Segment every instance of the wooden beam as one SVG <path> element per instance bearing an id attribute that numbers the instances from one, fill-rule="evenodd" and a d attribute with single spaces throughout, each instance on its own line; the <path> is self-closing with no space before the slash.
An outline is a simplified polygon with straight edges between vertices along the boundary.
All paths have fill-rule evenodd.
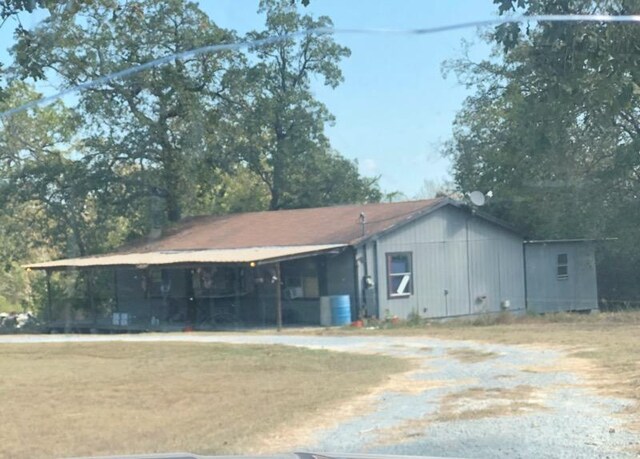
<path id="1" fill-rule="evenodd" d="M 276 290 L 275 294 L 276 298 L 276 310 L 277 330 L 281 332 L 282 326 L 282 304 L 281 291 L 280 264 L 278 261 L 275 265 L 275 275 L 276 279 L 275 284 Z"/>

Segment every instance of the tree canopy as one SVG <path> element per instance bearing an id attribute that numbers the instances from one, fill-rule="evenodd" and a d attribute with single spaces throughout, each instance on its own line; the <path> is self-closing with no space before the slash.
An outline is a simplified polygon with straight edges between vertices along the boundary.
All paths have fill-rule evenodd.
<path id="1" fill-rule="evenodd" d="M 640 29 L 633 24 L 579 23 L 555 23 L 525 24 L 504 24 L 487 33 L 484 38 L 495 45 L 493 58 L 475 63 L 463 58 L 446 64 L 446 70 L 455 72 L 464 84 L 474 91 L 458 114 L 454 126 L 454 137 L 446 149 L 454 162 L 455 181 L 462 190 L 492 190 L 495 197 L 490 203 L 493 212 L 520 225 L 525 234 L 538 238 L 617 238 L 618 242 L 604 245 L 609 257 L 600 265 L 604 276 L 617 266 L 625 266 L 626 274 L 615 282 L 626 280 L 625 286 L 615 285 L 612 279 L 602 283 L 601 294 L 618 296 L 637 296 L 637 269 L 640 265 L 640 252 L 634 243 L 640 235 L 640 212 L 638 208 L 640 193 L 640 56 L 638 49 Z M 523 1 L 495 0 L 501 14 L 514 10 L 529 14 L 638 14 L 638 2 L 570 0 Z"/>
<path id="2" fill-rule="evenodd" d="M 323 130 L 334 119 L 325 105 L 314 96 L 310 81 L 317 77 L 333 88 L 343 81 L 339 63 L 350 54 L 329 35 L 302 35 L 259 47 L 178 58 L 164 64 L 81 91 L 71 107 L 60 103 L 10 116 L 0 120 L 0 241 L 3 266 L 15 274 L 17 262 L 46 257 L 74 256 L 107 251 L 132 238 L 157 236 L 162 228 L 190 215 L 315 206 L 380 200 L 377 178 L 361 177 L 356 164 L 334 150 Z M 235 31 L 222 29 L 192 2 L 184 0 L 100 0 L 74 3 L 71 9 L 54 2 L 3 2 L 0 10 L 5 17 L 38 7 L 48 8 L 49 16 L 35 28 L 19 32 L 4 74 L 6 82 L 0 112 L 41 97 L 34 87 L 44 81 L 60 90 L 169 55 L 205 46 L 284 35 L 331 24 L 329 17 L 314 18 L 301 12 L 291 0 L 263 0 L 259 7 L 266 20 L 264 29 L 240 37 Z"/>

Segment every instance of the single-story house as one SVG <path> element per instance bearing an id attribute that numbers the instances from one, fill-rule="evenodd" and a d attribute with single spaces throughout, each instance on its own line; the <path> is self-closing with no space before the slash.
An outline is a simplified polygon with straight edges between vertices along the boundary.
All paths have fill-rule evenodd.
<path id="1" fill-rule="evenodd" d="M 504 310 L 525 311 L 527 292 L 533 294 L 534 281 L 525 276 L 525 252 L 522 235 L 507 224 L 449 197 L 405 202 L 361 204 L 305 209 L 256 212 L 188 218 L 157 239 L 137 243 L 110 254 L 31 264 L 26 267 L 48 271 L 74 269 L 113 270 L 114 300 L 112 311 L 92 319 L 95 323 L 107 321 L 114 326 L 159 328 L 189 324 L 195 327 L 238 326 L 259 326 L 273 324 L 321 324 L 324 298 L 340 296 L 350 310 L 349 320 L 361 317 L 438 318 L 463 316 Z M 59 308 L 52 307 L 50 299 L 49 314 L 50 320 L 61 320 Z M 535 289 L 546 289 L 543 280 Z M 531 254 L 528 259 L 539 259 Z"/>

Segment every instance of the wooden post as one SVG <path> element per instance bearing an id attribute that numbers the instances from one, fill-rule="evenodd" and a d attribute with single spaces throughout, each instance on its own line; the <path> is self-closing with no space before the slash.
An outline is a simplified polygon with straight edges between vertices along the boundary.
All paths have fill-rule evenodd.
<path id="1" fill-rule="evenodd" d="M 46 277 L 47 299 L 47 319 L 50 323 L 53 319 L 52 305 L 51 290 L 51 285 L 50 280 L 51 274 L 50 270 L 46 270 Z"/>
<path id="2" fill-rule="evenodd" d="M 239 322 L 239 313 L 240 309 L 239 305 L 240 299 L 240 278 L 241 268 L 236 265 L 234 273 L 234 302 L 232 310 L 234 317 L 234 322 Z"/>
<path id="3" fill-rule="evenodd" d="M 275 294 L 276 296 L 277 330 L 281 332 L 282 326 L 282 306 L 281 289 L 280 268 L 280 264 L 279 262 L 275 264 L 275 269 L 276 283 L 275 281 L 276 290 Z"/>
<path id="4" fill-rule="evenodd" d="M 95 324 L 97 320 L 97 314 L 94 295 L 94 272 L 93 268 L 89 268 L 86 273 L 87 274 L 86 281 L 86 286 L 89 297 L 90 306 L 92 318 L 92 323 Z"/>

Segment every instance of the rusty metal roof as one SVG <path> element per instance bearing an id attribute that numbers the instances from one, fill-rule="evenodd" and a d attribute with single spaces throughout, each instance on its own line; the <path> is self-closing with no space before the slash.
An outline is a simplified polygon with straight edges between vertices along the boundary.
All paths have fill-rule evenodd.
<path id="1" fill-rule="evenodd" d="M 125 252 L 140 252 L 170 250 L 185 250 L 206 249 L 336 244 L 354 245 L 372 236 L 389 230 L 415 218 L 445 202 L 453 202 L 447 198 L 390 203 L 378 203 L 289 210 L 254 212 L 215 216 L 195 217 L 184 220 L 155 241 L 146 241 L 133 244 L 120 249 Z M 360 218 L 362 212 L 365 218 L 364 235 Z"/>
<path id="2" fill-rule="evenodd" d="M 300 256 L 306 256 L 344 248 L 345 244 L 328 244 L 326 245 L 316 245 L 269 247 L 261 247 L 229 249 L 192 250 L 170 251 L 158 251 L 139 253 L 118 253 L 106 255 L 75 258 L 25 265 L 23 267 L 29 269 L 49 269 L 82 268 L 114 266 L 127 267 L 125 266 L 140 267 L 164 265 L 210 263 L 247 263 L 254 262 L 258 264 L 294 258 Z"/>
<path id="3" fill-rule="evenodd" d="M 444 205 L 457 203 L 447 198 L 390 203 L 378 203 L 289 210 L 254 212 L 215 216 L 194 217 L 185 219 L 156 240 L 138 242 L 123 247 L 115 253 L 24 265 L 29 269 L 57 269 L 77 267 L 158 265 L 198 263 L 237 263 L 273 261 L 295 257 L 304 254 L 309 255 L 351 245 L 356 245 L 370 238 L 386 233 Z"/>

